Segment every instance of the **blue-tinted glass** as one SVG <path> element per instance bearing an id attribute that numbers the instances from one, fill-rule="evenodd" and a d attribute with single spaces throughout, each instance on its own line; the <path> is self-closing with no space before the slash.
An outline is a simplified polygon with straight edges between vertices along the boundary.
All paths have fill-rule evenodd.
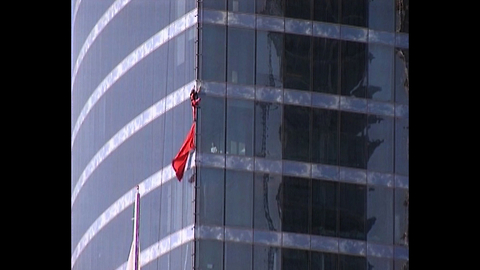
<path id="1" fill-rule="evenodd" d="M 394 242 L 395 245 L 408 246 L 409 219 L 409 190 L 407 189 L 395 188 L 395 207 Z"/>
<path id="2" fill-rule="evenodd" d="M 338 94 L 339 88 L 338 89 L 339 67 L 339 54 L 338 56 L 340 40 L 337 40 L 317 37 L 313 37 L 313 91 L 334 94 Z"/>
<path id="3" fill-rule="evenodd" d="M 285 0 L 285 17 L 295 18 L 308 20 L 311 19 L 312 1 L 313 0 Z"/>
<path id="4" fill-rule="evenodd" d="M 338 237 L 361 240 L 365 240 L 365 228 L 366 206 L 366 189 L 364 185 L 351 184 L 345 183 L 339 183 L 339 221 L 339 228 Z"/>
<path id="5" fill-rule="evenodd" d="M 393 152 L 394 136 L 393 132 L 394 122 L 392 117 L 369 115 L 367 119 L 368 123 L 367 138 L 367 169 L 380 172 L 391 173 L 393 172 Z"/>
<path id="6" fill-rule="evenodd" d="M 182 219 L 183 215 L 182 209 L 184 201 L 183 202 L 183 185 L 180 183 L 175 183 L 172 187 L 172 214 L 171 218 L 172 226 L 172 232 L 174 232 L 181 229 L 182 227 Z M 185 202 L 187 205 L 189 202 Z M 187 182 L 189 181 L 184 181 Z"/>
<path id="7" fill-rule="evenodd" d="M 186 66 L 186 51 L 192 48 L 185 48 L 186 36 L 185 32 L 184 32 L 176 37 L 175 36 L 174 43 L 174 48 L 173 52 L 174 56 L 173 62 L 174 66 L 174 78 L 173 91 L 179 88 L 185 84 Z"/>
<path id="8" fill-rule="evenodd" d="M 314 0 L 314 20 L 318 21 L 327 22 L 338 23 L 340 18 L 339 9 L 339 0 Z"/>
<path id="9" fill-rule="evenodd" d="M 182 269 L 183 265 L 183 259 L 181 256 L 181 247 L 178 247 L 170 251 L 170 269 Z"/>
<path id="10" fill-rule="evenodd" d="M 225 183 L 224 178 L 224 170 L 220 169 L 202 168 L 197 176 L 198 184 L 199 188 L 197 192 L 197 207 L 198 223 L 204 225 L 217 225 L 222 226 L 224 223 L 224 187 Z"/>
<path id="11" fill-rule="evenodd" d="M 307 250 L 291 249 L 286 248 L 282 248 L 282 270 L 292 270 L 309 269 L 309 255 Z"/>
<path id="12" fill-rule="evenodd" d="M 381 258 L 370 256 L 368 257 L 367 258 L 367 265 L 368 269 L 376 269 L 389 270 L 393 270 L 393 259 L 385 258 Z M 405 270 L 407 269 L 403 269 L 401 270 Z"/>
<path id="13" fill-rule="evenodd" d="M 366 259 L 365 257 L 354 256 L 346 255 L 339 255 L 339 266 L 338 270 L 367 270 L 367 266 Z"/>
<path id="14" fill-rule="evenodd" d="M 311 233 L 317 235 L 336 236 L 337 220 L 337 197 L 338 183 L 330 181 L 312 180 L 312 229 Z"/>
<path id="15" fill-rule="evenodd" d="M 366 94 L 366 98 L 383 101 L 393 101 L 393 85 L 394 75 L 393 54 L 394 50 L 393 47 L 381 44 L 370 43 L 368 46 L 369 53 L 368 72 L 368 88 Z"/>
<path id="16" fill-rule="evenodd" d="M 256 12 L 257 14 L 270 15 L 279 16 L 283 16 L 284 6 L 284 0 L 256 0 Z"/>
<path id="17" fill-rule="evenodd" d="M 368 4 L 368 0 L 351 0 L 347 1 L 341 1 L 341 10 L 342 14 L 341 18 L 341 23 L 344 24 L 357 26 L 366 27 L 367 25 Z"/>
<path id="18" fill-rule="evenodd" d="M 348 96 L 353 96 L 363 98 L 366 96 L 367 80 L 367 55 L 366 44 L 364 43 L 348 41 L 341 41 L 341 95 Z"/>
<path id="19" fill-rule="evenodd" d="M 395 103 L 408 104 L 409 102 L 409 49 L 404 49 L 396 48 L 395 51 Z"/>
<path id="20" fill-rule="evenodd" d="M 172 203 L 171 205 L 172 197 L 172 185 L 173 181 L 169 181 L 162 185 L 160 210 L 160 232 L 159 239 L 161 239 L 165 237 L 172 232 L 171 229 L 171 221 Z"/>
<path id="21" fill-rule="evenodd" d="M 259 157 L 263 157 L 271 159 L 282 159 L 281 133 L 282 109 L 281 104 L 264 102 L 255 102 L 255 156 Z"/>
<path id="22" fill-rule="evenodd" d="M 284 159 L 309 162 L 310 123 L 310 109 L 306 107 L 288 105 L 284 105 L 284 120 L 283 135 L 282 139 L 283 143 L 283 150 L 282 155 Z"/>
<path id="23" fill-rule="evenodd" d="M 409 175 L 409 118 L 395 118 L 395 173 L 403 175 Z"/>
<path id="24" fill-rule="evenodd" d="M 338 141 L 338 116 L 339 112 L 335 110 L 313 109 L 312 141 L 311 152 L 312 150 L 312 162 L 333 165 L 338 165 L 338 152 L 339 146 Z"/>
<path id="25" fill-rule="evenodd" d="M 380 186 L 369 186 L 367 194 L 367 214 L 366 227 L 367 241 L 372 242 L 391 245 L 393 242 L 393 190 L 394 189 Z"/>
<path id="26" fill-rule="evenodd" d="M 284 46 L 284 34 L 275 32 L 257 31 L 256 48 L 256 85 L 263 86 L 282 87 L 283 83 L 282 72 L 282 65 Z"/>
<path id="27" fill-rule="evenodd" d="M 226 152 L 227 154 L 253 156 L 253 122 L 254 118 L 253 109 L 253 101 L 231 99 L 227 99 L 227 133 Z"/>
<path id="28" fill-rule="evenodd" d="M 198 128 L 203 136 L 199 136 L 200 142 L 198 146 L 200 152 L 213 153 L 225 153 L 224 147 L 225 135 L 225 99 L 216 97 L 201 95 L 201 106 L 198 112 L 199 126 Z"/>
<path id="29" fill-rule="evenodd" d="M 259 245 L 255 245 L 253 249 L 254 249 L 253 256 L 254 265 L 253 270 L 266 270 L 264 269 L 273 270 L 277 270 L 284 269 L 281 266 L 281 248 L 271 246 Z"/>
<path id="30" fill-rule="evenodd" d="M 282 225 L 282 230 L 288 232 L 305 233 L 309 233 L 309 215 L 310 211 L 309 207 L 310 193 L 310 180 L 304 178 L 290 177 L 283 177 L 283 182 Z"/>
<path id="31" fill-rule="evenodd" d="M 282 179 L 280 175 L 275 175 L 263 173 L 256 173 L 254 181 L 254 228 L 256 229 L 274 231 L 281 231 L 281 210 L 282 212 L 281 203 L 281 185 Z"/>
<path id="32" fill-rule="evenodd" d="M 303 90 L 310 90 L 310 82 L 311 72 L 310 73 L 311 54 L 310 45 L 311 37 L 302 35 L 286 34 L 285 37 L 285 59 L 284 66 L 285 64 L 284 77 L 284 87 L 287 88 Z"/>
<path id="33" fill-rule="evenodd" d="M 252 29 L 229 27 L 228 30 L 228 46 L 227 81 L 233 83 L 253 85 L 254 83 L 255 38 L 255 31 Z"/>
<path id="34" fill-rule="evenodd" d="M 398 32 L 409 33 L 409 0 L 395 0 L 396 10 L 396 31 Z"/>
<path id="35" fill-rule="evenodd" d="M 247 13 L 254 13 L 255 4 L 255 0 L 228 0 L 228 11 L 238 12 Z"/>
<path id="36" fill-rule="evenodd" d="M 226 0 L 203 0 L 202 5 L 203 3 L 203 8 L 213 9 L 220 10 L 226 10 Z"/>
<path id="37" fill-rule="evenodd" d="M 394 4 L 395 4 L 394 0 L 377 0 L 375 1 L 368 1 L 369 8 L 368 13 L 368 20 L 369 18 L 368 27 L 371 29 L 386 31 L 393 32 L 395 25 L 395 8 Z"/>
<path id="38" fill-rule="evenodd" d="M 226 58 L 226 27 L 221 25 L 216 25 L 204 24 L 202 28 L 202 32 L 201 61 L 201 70 L 200 74 L 202 80 L 225 82 Z"/>
<path id="39" fill-rule="evenodd" d="M 366 168 L 366 128 L 367 128 L 366 115 L 364 114 L 341 111 L 340 114 L 340 161 L 339 165 L 342 166 L 358 168 Z"/>
<path id="40" fill-rule="evenodd" d="M 224 255 L 223 254 L 223 242 L 211 240 L 199 240 L 197 243 L 197 248 L 195 256 L 196 260 L 196 265 L 195 269 L 224 269 L 223 262 Z"/>
<path id="41" fill-rule="evenodd" d="M 253 210 L 253 174 L 254 173 L 228 170 L 226 171 L 225 190 L 225 226 L 240 227 L 252 228 Z"/>
<path id="42" fill-rule="evenodd" d="M 232 270 L 252 270 L 252 245 L 248 244 L 235 243 L 231 242 L 225 242 L 225 269 Z"/>
<path id="43" fill-rule="evenodd" d="M 309 269 L 316 270 L 337 270 L 337 266 L 338 262 L 337 254 L 330 253 L 316 252 L 312 251 L 311 254 L 311 268 Z"/>

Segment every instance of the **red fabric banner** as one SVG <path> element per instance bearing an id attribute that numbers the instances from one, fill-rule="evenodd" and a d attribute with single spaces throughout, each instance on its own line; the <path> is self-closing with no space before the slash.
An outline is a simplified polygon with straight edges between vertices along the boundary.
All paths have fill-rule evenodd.
<path id="1" fill-rule="evenodd" d="M 183 177 L 187 161 L 190 151 L 194 149 L 195 147 L 194 141 L 195 127 L 195 122 L 193 122 L 190 130 L 186 138 L 179 151 L 172 161 L 172 166 L 176 174 L 178 180 L 181 181 Z"/>

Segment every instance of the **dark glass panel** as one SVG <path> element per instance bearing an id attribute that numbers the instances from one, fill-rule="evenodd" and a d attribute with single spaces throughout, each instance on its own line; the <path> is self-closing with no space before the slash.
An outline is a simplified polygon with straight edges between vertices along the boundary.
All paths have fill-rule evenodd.
<path id="1" fill-rule="evenodd" d="M 225 82 L 226 58 L 226 27 L 221 25 L 217 25 L 203 24 L 202 30 L 201 63 L 201 70 L 200 75 L 202 80 Z"/>
<path id="2" fill-rule="evenodd" d="M 232 270 L 252 270 L 252 245 L 248 244 L 237 243 L 231 242 L 225 242 L 225 269 Z"/>
<path id="3" fill-rule="evenodd" d="M 293 177 L 283 177 L 283 181 L 282 226 L 282 230 L 288 232 L 305 233 L 309 233 L 309 215 L 310 211 L 309 207 L 310 201 L 310 180 L 308 179 Z"/>
<path id="4" fill-rule="evenodd" d="M 318 252 L 312 251 L 311 254 L 311 270 L 337 270 L 338 259 L 337 254 Z"/>
<path id="5" fill-rule="evenodd" d="M 281 255 L 281 249 L 277 247 L 260 245 L 255 245 L 253 249 L 254 249 L 253 257 L 254 259 L 254 265 L 253 270 L 281 270 L 281 258 L 280 253 Z"/>
<path id="6" fill-rule="evenodd" d="M 204 225 L 214 225 L 223 226 L 224 222 L 224 170 L 222 169 L 202 168 L 197 176 L 199 189 L 197 191 L 197 223 Z"/>
<path id="7" fill-rule="evenodd" d="M 370 256 L 368 257 L 367 258 L 367 268 L 372 270 L 375 269 L 390 270 L 394 270 L 393 265 L 393 259 L 387 258 L 382 258 Z"/>
<path id="8" fill-rule="evenodd" d="M 409 49 L 396 48 L 395 51 L 395 103 L 408 104 L 409 102 Z"/>
<path id="9" fill-rule="evenodd" d="M 198 146 L 200 152 L 224 153 L 225 131 L 225 99 L 223 98 L 202 95 L 201 98 L 202 98 L 200 106 L 201 106 L 198 112 L 199 125 L 198 129 L 200 130 L 201 136 L 199 136 L 200 142 Z"/>
<path id="10" fill-rule="evenodd" d="M 326 22 L 339 23 L 340 19 L 339 8 L 339 0 L 314 0 L 314 20 L 319 21 Z"/>
<path id="11" fill-rule="evenodd" d="M 284 118 L 283 137 L 282 139 L 283 143 L 283 150 L 282 155 L 285 159 L 310 162 L 309 155 L 310 113 L 310 109 L 306 107 L 288 105 L 284 105 Z"/>
<path id="12" fill-rule="evenodd" d="M 409 33 L 409 0 L 395 0 L 396 12 L 396 31 L 398 32 Z"/>
<path id="13" fill-rule="evenodd" d="M 228 11 L 238 12 L 247 13 L 254 13 L 255 4 L 255 0 L 228 0 Z"/>
<path id="14" fill-rule="evenodd" d="M 366 265 L 366 258 L 364 257 L 357 256 L 343 255 L 339 255 L 339 266 L 338 270 L 367 270 Z"/>
<path id="15" fill-rule="evenodd" d="M 282 209 L 280 208 L 282 200 L 281 186 L 282 178 L 280 175 L 274 175 L 263 173 L 256 173 L 254 181 L 254 192 L 255 196 L 254 201 L 254 228 L 257 229 L 273 231 L 281 231 L 281 215 Z"/>
<path id="16" fill-rule="evenodd" d="M 284 6 L 284 0 L 256 0 L 256 12 L 257 14 L 270 15 L 279 16 L 283 16 Z"/>
<path id="17" fill-rule="evenodd" d="M 226 10 L 226 0 L 203 0 L 202 4 L 204 9 L 205 8 L 219 10 Z"/>
<path id="18" fill-rule="evenodd" d="M 351 184 L 345 183 L 339 183 L 340 188 L 339 197 L 339 228 L 338 237 L 361 240 L 365 240 L 365 228 L 366 206 L 366 189 L 364 185 Z"/>
<path id="19" fill-rule="evenodd" d="M 395 118 L 395 173 L 409 176 L 409 118 Z"/>
<path id="20" fill-rule="evenodd" d="M 309 255 L 307 250 L 292 249 L 286 248 L 282 248 L 282 270 L 302 270 L 309 269 Z"/>
<path id="21" fill-rule="evenodd" d="M 339 165 L 342 166 L 352 167 L 366 169 L 366 152 L 365 148 L 366 140 L 366 129 L 367 125 L 366 118 L 367 118 L 365 114 L 356 113 L 341 111 L 340 114 L 340 161 Z"/>
<path id="22" fill-rule="evenodd" d="M 290 34 L 285 34 L 285 62 L 284 87 L 287 88 L 303 90 L 310 90 L 311 51 L 310 49 L 311 45 L 310 43 L 312 37 L 308 36 Z"/>
<path id="23" fill-rule="evenodd" d="M 211 240 L 200 240 L 197 242 L 196 259 L 196 265 L 195 269 L 220 269 L 220 270 L 224 269 L 223 262 L 224 255 L 223 246 L 223 242 Z"/>
<path id="24" fill-rule="evenodd" d="M 392 32 L 394 31 L 395 23 L 395 5 L 394 7 L 395 1 L 393 0 L 378 0 L 374 1 L 368 1 L 368 8 L 369 6 L 368 15 L 368 27 L 371 29 Z"/>
<path id="25" fill-rule="evenodd" d="M 317 109 L 313 109 L 312 141 L 312 145 L 311 149 L 312 153 L 312 162 L 333 165 L 338 165 L 338 150 L 339 146 L 338 141 L 338 116 L 339 112 L 334 110 Z"/>
<path id="26" fill-rule="evenodd" d="M 251 85 L 254 84 L 255 52 L 255 31 L 252 29 L 229 27 L 228 30 L 228 46 L 227 81 L 234 83 Z"/>
<path id="27" fill-rule="evenodd" d="M 245 100 L 227 99 L 227 137 L 226 152 L 227 154 L 240 155 L 252 156 L 253 154 L 253 101 Z"/>
<path id="28" fill-rule="evenodd" d="M 312 180 L 312 234 L 320 235 L 329 236 L 335 237 L 337 229 L 337 205 L 338 183 L 329 181 Z"/>
<path id="29" fill-rule="evenodd" d="M 372 115 L 368 115 L 367 122 L 368 120 L 367 139 L 367 169 L 380 172 L 389 173 L 393 173 L 393 149 L 394 139 L 393 128 L 394 122 L 392 117 Z"/>
<path id="30" fill-rule="evenodd" d="M 340 41 L 338 40 L 317 37 L 313 37 L 313 91 L 334 94 L 338 94 L 339 88 L 338 89 L 339 67 L 339 47 Z"/>
<path id="31" fill-rule="evenodd" d="M 275 32 L 257 31 L 256 48 L 256 85 L 275 87 L 282 87 L 283 83 L 283 78 L 282 65 L 284 46 L 284 34 Z"/>
<path id="32" fill-rule="evenodd" d="M 368 0 L 350 0 L 348 1 L 341 1 L 341 6 L 342 18 L 341 23 L 344 24 L 358 26 L 363 27 L 367 27 L 368 9 Z"/>
<path id="33" fill-rule="evenodd" d="M 380 44 L 370 43 L 368 46 L 369 53 L 368 72 L 368 88 L 366 94 L 366 98 L 383 101 L 391 102 L 394 98 L 393 93 L 394 93 L 393 89 L 394 71 L 393 57 L 394 47 Z"/>
<path id="34" fill-rule="evenodd" d="M 255 102 L 255 156 L 273 159 L 282 159 L 281 134 L 282 110 L 282 104 L 262 102 Z"/>
<path id="35" fill-rule="evenodd" d="M 313 0 L 285 0 L 285 17 L 295 18 L 309 20 L 311 19 L 312 1 Z"/>
<path id="36" fill-rule="evenodd" d="M 394 221 L 393 212 L 393 190 L 394 189 L 380 186 L 369 186 L 367 196 L 367 214 L 366 227 L 367 241 L 372 242 L 389 245 L 393 245 L 393 219 Z"/>
<path id="37" fill-rule="evenodd" d="M 363 98 L 366 96 L 367 77 L 367 47 L 365 43 L 346 41 L 341 41 L 341 95 L 348 96 L 353 96 Z"/>
<path id="38" fill-rule="evenodd" d="M 228 226 L 252 228 L 253 210 L 253 173 L 249 172 L 226 170 L 225 193 L 225 225 Z"/>
<path id="39" fill-rule="evenodd" d="M 409 190 L 407 189 L 395 188 L 395 217 L 394 240 L 394 244 L 397 245 L 408 246 L 409 218 Z"/>

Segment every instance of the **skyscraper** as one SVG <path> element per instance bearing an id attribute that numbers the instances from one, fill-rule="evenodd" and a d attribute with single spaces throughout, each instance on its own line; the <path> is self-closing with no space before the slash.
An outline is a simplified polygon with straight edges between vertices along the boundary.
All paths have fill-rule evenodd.
<path id="1" fill-rule="evenodd" d="M 408 269 L 408 203 L 409 65 L 408 0 L 333 0 L 215 0 L 194 1 L 142 0 L 95 1 L 77 0 L 73 3 L 72 34 L 72 135 L 71 206 L 72 228 L 71 269 L 124 269 L 131 245 L 133 203 L 137 184 L 141 195 L 139 236 L 141 269 L 276 269 Z M 171 164 L 193 122 L 188 92 L 194 87 L 201 88 L 195 135 L 195 158 L 190 161 L 182 181 L 177 180 Z"/>

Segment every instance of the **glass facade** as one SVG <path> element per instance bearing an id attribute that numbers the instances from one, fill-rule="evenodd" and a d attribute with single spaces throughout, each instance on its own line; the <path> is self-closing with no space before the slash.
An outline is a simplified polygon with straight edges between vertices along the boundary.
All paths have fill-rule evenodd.
<path id="1" fill-rule="evenodd" d="M 71 239 L 72 269 L 124 269 L 132 239 L 133 194 L 136 185 L 140 185 L 140 259 L 142 269 L 266 269 L 270 270 L 307 269 L 408 269 L 409 257 L 409 0 L 350 1 L 300 0 L 179 0 L 102 1 L 72 0 L 71 171 Z M 192 124 L 192 110 L 187 96 L 194 85 L 199 87 L 201 100 L 197 113 L 195 162 L 189 166 L 182 181 L 178 182 L 170 165 Z"/>

